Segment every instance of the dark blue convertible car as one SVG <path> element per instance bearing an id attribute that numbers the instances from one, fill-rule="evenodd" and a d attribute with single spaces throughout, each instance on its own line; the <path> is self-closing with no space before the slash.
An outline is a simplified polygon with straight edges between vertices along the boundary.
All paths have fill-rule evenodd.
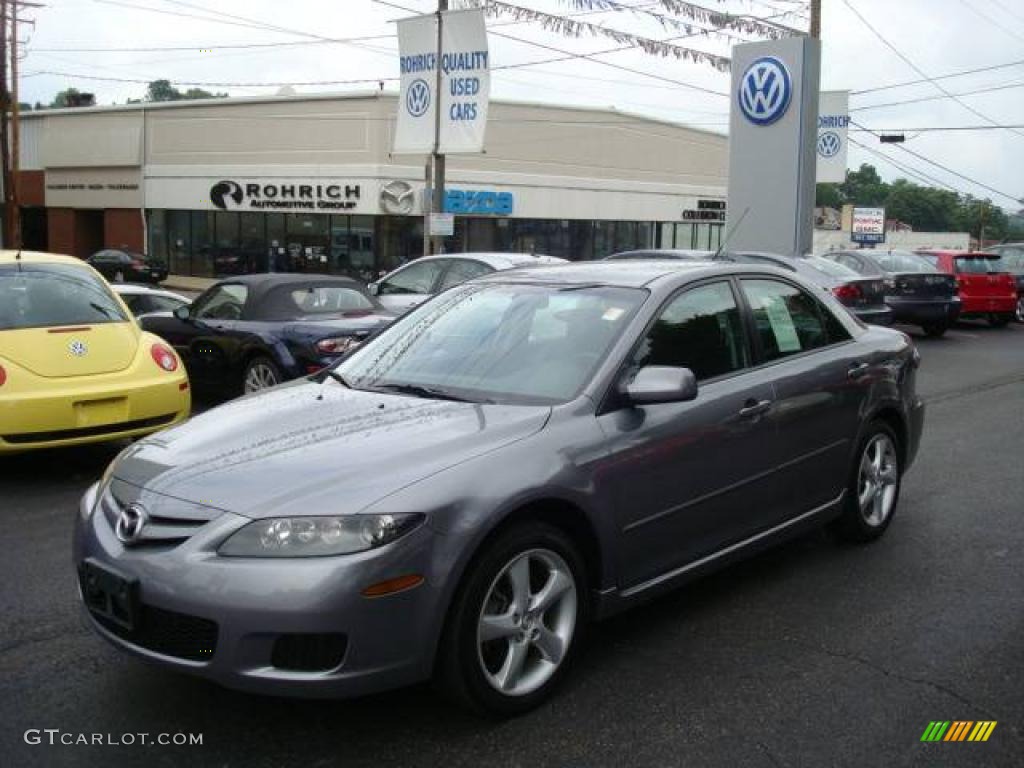
<path id="1" fill-rule="evenodd" d="M 171 343 L 184 360 L 194 389 L 232 395 L 253 392 L 321 370 L 393 320 L 396 314 L 384 308 L 361 283 L 346 277 L 309 274 L 261 274 L 235 277 L 219 281 L 202 293 L 189 307 L 181 307 L 174 311 L 148 315 L 140 321 L 144 328 Z"/>

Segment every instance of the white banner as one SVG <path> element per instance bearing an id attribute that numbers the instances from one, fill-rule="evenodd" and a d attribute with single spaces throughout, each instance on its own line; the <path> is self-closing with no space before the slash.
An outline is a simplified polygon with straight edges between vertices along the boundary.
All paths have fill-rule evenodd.
<path id="1" fill-rule="evenodd" d="M 849 114 L 848 107 L 849 91 L 831 91 L 819 93 L 819 114 L 816 147 L 817 170 L 816 183 L 840 183 L 846 180 Z"/>
<path id="2" fill-rule="evenodd" d="M 489 99 L 489 59 L 485 21 L 482 9 L 462 10 L 443 13 L 441 69 L 442 73 L 440 102 L 441 108 L 439 151 L 444 154 L 483 152 Z M 435 111 L 439 100 L 436 93 L 437 41 L 436 16 L 431 14 L 398 21 L 401 81 L 394 149 L 395 154 L 424 154 L 434 151 Z"/>

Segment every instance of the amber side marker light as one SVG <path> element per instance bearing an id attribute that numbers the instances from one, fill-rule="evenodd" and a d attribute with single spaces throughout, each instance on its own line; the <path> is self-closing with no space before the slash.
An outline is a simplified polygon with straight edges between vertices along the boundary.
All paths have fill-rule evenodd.
<path id="1" fill-rule="evenodd" d="M 415 588 L 424 582 L 424 576 L 416 574 L 410 574 L 390 579 L 368 586 L 362 590 L 362 595 L 368 597 L 380 597 Z"/>

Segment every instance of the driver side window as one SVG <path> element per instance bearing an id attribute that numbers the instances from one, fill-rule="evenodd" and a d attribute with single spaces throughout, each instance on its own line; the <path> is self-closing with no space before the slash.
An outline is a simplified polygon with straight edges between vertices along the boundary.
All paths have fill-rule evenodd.
<path id="1" fill-rule="evenodd" d="M 196 309 L 194 316 L 199 319 L 239 320 L 242 315 L 242 309 L 247 298 L 248 290 L 245 285 L 233 284 L 229 284 L 214 287 L 199 304 Z"/>
<path id="2" fill-rule="evenodd" d="M 430 294 L 440 272 L 445 265 L 445 261 L 441 260 L 415 263 L 384 281 L 380 283 L 380 295 Z"/>

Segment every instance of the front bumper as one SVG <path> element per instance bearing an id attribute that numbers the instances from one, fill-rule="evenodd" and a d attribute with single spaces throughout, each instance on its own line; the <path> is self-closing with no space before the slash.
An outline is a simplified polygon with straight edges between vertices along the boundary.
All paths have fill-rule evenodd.
<path id="1" fill-rule="evenodd" d="M 144 376 L 136 373 L 105 374 L 71 379 L 37 380 L 31 389 L 0 394 L 0 454 L 52 447 L 78 445 L 146 435 L 185 420 L 191 410 L 191 395 L 184 367 L 172 374 L 157 370 Z"/>
<path id="2" fill-rule="evenodd" d="M 167 547 L 125 547 L 117 537 L 103 508 L 91 512 L 97 493 L 94 485 L 81 501 L 73 545 L 74 564 L 77 568 L 87 559 L 138 580 L 138 598 L 142 605 L 168 615 L 215 622 L 215 638 L 205 659 L 187 658 L 152 649 L 130 634 L 114 632 L 83 607 L 88 622 L 99 635 L 120 649 L 152 662 L 210 679 L 226 687 L 263 694 L 308 697 L 340 697 L 360 695 L 418 682 L 431 675 L 434 644 L 442 616 L 442 575 L 429 572 L 436 535 L 426 524 L 386 547 L 350 556 L 285 559 L 230 558 L 217 555 L 215 550 L 226 537 L 251 520 L 231 513 L 220 513 L 184 543 Z M 275 644 L 284 637 L 313 636 L 345 637 L 344 654 L 339 664 L 327 669 L 301 670 L 276 666 Z M 383 597 L 367 598 L 360 593 L 366 586 L 409 573 L 425 574 L 425 582 L 412 589 Z"/>

